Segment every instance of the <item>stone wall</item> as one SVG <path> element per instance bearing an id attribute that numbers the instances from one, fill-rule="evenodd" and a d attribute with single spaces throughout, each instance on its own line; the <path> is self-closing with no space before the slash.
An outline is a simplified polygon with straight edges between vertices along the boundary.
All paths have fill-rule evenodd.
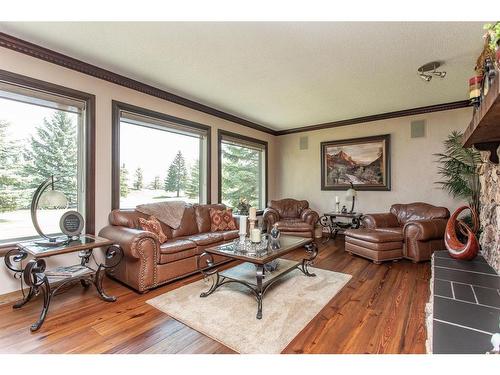
<path id="1" fill-rule="evenodd" d="M 480 202 L 480 219 L 483 231 L 480 240 L 483 255 L 490 265 L 500 273 L 500 166 L 486 161 L 480 168 L 479 174 L 480 174 L 481 193 Z"/>

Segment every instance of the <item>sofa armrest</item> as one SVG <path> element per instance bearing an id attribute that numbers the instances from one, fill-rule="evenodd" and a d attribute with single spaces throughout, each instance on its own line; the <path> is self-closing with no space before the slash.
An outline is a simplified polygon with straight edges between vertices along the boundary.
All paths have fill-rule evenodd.
<path id="1" fill-rule="evenodd" d="M 446 226 L 448 219 L 429 219 L 425 220 L 411 221 L 406 223 L 403 230 L 405 238 L 410 238 L 419 241 L 426 241 L 440 239 L 444 239 L 444 235 Z"/>
<path id="2" fill-rule="evenodd" d="M 301 220 L 309 224 L 314 226 L 319 220 L 319 216 L 317 212 L 309 208 L 305 209 L 301 212 Z"/>
<path id="3" fill-rule="evenodd" d="M 141 254 L 148 246 L 143 245 L 147 242 L 151 245 L 148 250 L 156 253 L 155 255 L 159 254 L 159 246 L 160 246 L 158 237 L 153 233 L 147 231 L 125 227 L 109 225 L 105 227 L 99 232 L 99 236 L 109 239 L 121 246 L 125 256 L 134 257 L 132 258 L 141 259 Z"/>
<path id="4" fill-rule="evenodd" d="M 124 253 L 124 257 L 120 263 L 113 269 L 113 277 L 142 293 L 153 287 L 157 286 L 158 282 L 158 265 L 160 250 L 160 246 L 158 238 L 155 234 L 146 231 L 120 226 L 109 225 L 105 227 L 99 232 L 99 236 L 109 239 L 120 245 Z"/>
<path id="5" fill-rule="evenodd" d="M 263 217 L 263 222 L 264 226 L 267 230 L 269 232 L 272 226 L 278 221 L 280 217 L 278 212 L 274 209 L 269 207 L 264 210 Z"/>
<path id="6" fill-rule="evenodd" d="M 362 220 L 362 224 L 364 228 L 371 229 L 379 228 L 396 227 L 400 227 L 396 216 L 391 213 L 376 213 L 374 214 L 369 214 L 363 215 Z"/>

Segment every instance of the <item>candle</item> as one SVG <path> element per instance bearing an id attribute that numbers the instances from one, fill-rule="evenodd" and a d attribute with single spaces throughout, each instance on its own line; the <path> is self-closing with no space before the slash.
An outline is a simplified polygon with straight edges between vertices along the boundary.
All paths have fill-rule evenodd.
<path id="1" fill-rule="evenodd" d="M 250 234 L 250 238 L 251 242 L 256 243 L 260 243 L 261 241 L 261 232 L 259 228 L 256 228 L 252 230 Z"/>
<path id="2" fill-rule="evenodd" d="M 240 216 L 239 230 L 239 234 L 242 235 L 246 235 L 247 223 L 247 217 L 245 216 Z"/>
<path id="3" fill-rule="evenodd" d="M 335 202 L 338 203 L 339 203 L 339 197 L 337 196 L 335 196 Z"/>
<path id="4" fill-rule="evenodd" d="M 252 220 L 256 220 L 256 208 L 254 207 L 250 207 L 249 212 L 249 219 Z"/>

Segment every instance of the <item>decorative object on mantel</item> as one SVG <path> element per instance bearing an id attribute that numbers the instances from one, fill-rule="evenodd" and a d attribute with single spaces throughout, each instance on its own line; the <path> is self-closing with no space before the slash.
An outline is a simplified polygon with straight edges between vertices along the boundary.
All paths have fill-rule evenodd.
<path id="1" fill-rule="evenodd" d="M 497 153 L 500 142 L 500 83 L 499 72 L 500 66 L 499 62 L 500 54 L 500 50 L 498 47 L 498 41 L 500 37 L 500 27 L 498 23 L 485 25 L 486 33 L 484 37 L 484 48 L 476 63 L 476 74 L 483 77 L 479 105 L 475 108 L 472 120 L 469 125 L 464 134 L 463 145 L 466 147 L 474 147 L 479 150 L 489 152 L 489 160 L 493 163 L 498 164 L 500 160 Z"/>
<path id="2" fill-rule="evenodd" d="M 492 24 L 486 24 L 482 27 L 486 30 L 487 35 L 488 35 L 490 40 L 489 45 L 491 50 L 496 51 L 496 59 L 497 67 L 499 67 L 500 69 L 500 22 L 496 22 Z"/>
<path id="3" fill-rule="evenodd" d="M 53 174 L 39 185 L 39 186 L 35 191 L 32 200 L 30 209 L 32 222 L 34 227 L 37 232 L 43 239 L 34 241 L 37 245 L 46 246 L 60 246 L 67 243 L 70 239 L 66 236 L 60 237 L 50 237 L 43 233 L 39 225 L 37 217 L 37 212 L 38 208 L 63 209 L 67 207 L 68 203 L 66 196 L 62 192 L 55 190 L 54 186 L 55 182 Z M 51 190 L 44 192 L 50 186 Z"/>
<path id="4" fill-rule="evenodd" d="M 470 102 L 475 108 L 479 107 L 479 106 L 481 99 L 481 85 L 483 77 L 477 75 L 469 79 L 469 98 Z"/>
<path id="5" fill-rule="evenodd" d="M 471 260 L 476 257 L 479 251 L 479 243 L 474 232 L 477 232 L 479 228 L 479 223 L 477 213 L 474 208 L 467 206 L 461 206 L 451 216 L 447 223 L 445 233 L 445 245 L 452 258 L 463 260 Z M 470 210 L 473 224 L 472 230 L 463 220 L 458 219 L 459 214 L 466 209 Z M 456 232 L 457 226 L 463 235 L 467 237 L 467 241 L 465 244 L 461 242 Z"/>

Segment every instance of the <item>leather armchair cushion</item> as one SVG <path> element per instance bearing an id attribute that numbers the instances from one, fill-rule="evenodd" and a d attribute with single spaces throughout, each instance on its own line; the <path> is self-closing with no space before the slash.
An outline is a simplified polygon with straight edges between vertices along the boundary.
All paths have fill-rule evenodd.
<path id="1" fill-rule="evenodd" d="M 270 206 L 272 208 L 278 212 L 280 218 L 299 218 L 303 210 L 309 207 L 309 202 L 305 200 L 285 199 L 280 200 L 272 200 Z"/>
<path id="2" fill-rule="evenodd" d="M 420 202 L 414 202 L 416 203 L 404 204 L 395 204 L 391 206 L 390 212 L 397 217 L 400 227 L 410 221 L 415 221 L 431 219 L 448 219 L 450 215 L 448 208 L 434 206 L 426 203 Z"/>
<path id="3" fill-rule="evenodd" d="M 283 219 L 277 222 L 279 230 L 282 231 L 300 231 L 304 231 L 304 232 L 313 230 L 313 225 L 309 224 L 305 222 L 300 219 Z"/>
<path id="4" fill-rule="evenodd" d="M 363 227 L 372 229 L 377 228 L 400 227 L 399 223 L 396 216 L 391 213 L 376 213 L 374 214 L 368 214 L 363 216 L 362 221 Z"/>

